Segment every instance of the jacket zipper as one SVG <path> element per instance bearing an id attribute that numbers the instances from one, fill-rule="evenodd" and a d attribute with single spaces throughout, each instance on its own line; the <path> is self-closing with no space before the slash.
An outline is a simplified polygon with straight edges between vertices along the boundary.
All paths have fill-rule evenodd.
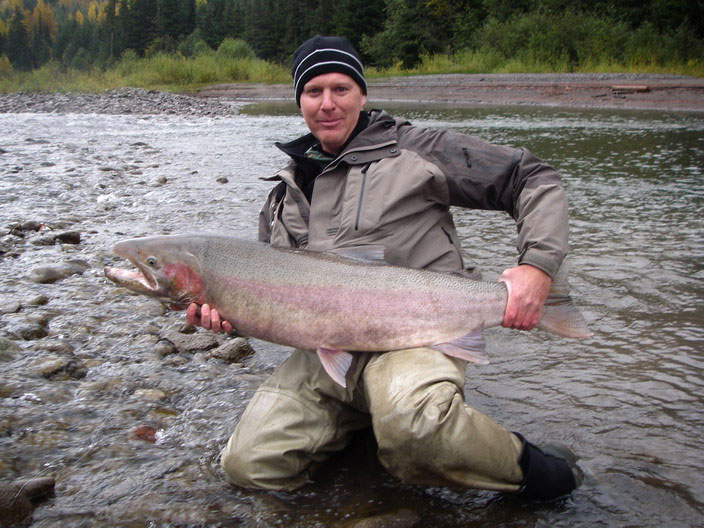
<path id="1" fill-rule="evenodd" d="M 359 198 L 355 222 L 355 231 L 358 231 L 361 214 L 365 192 L 366 180 L 367 176 L 367 172 L 371 164 L 371 161 L 363 167 L 361 171 L 362 175 L 362 179 Z"/>

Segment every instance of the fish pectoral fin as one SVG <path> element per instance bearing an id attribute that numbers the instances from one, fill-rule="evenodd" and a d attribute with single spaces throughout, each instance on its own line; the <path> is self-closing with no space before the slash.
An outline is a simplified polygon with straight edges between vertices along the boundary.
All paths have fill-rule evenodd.
<path id="1" fill-rule="evenodd" d="M 350 368 L 353 360 L 353 355 L 343 350 L 319 347 L 316 352 L 326 373 L 337 383 L 343 387 L 346 387 L 346 375 Z"/>
<path id="2" fill-rule="evenodd" d="M 483 336 L 483 327 L 478 328 L 463 336 L 452 341 L 435 344 L 431 348 L 440 351 L 449 356 L 459 358 L 471 362 L 481 364 L 488 364 L 489 360 L 485 350 L 485 342 Z"/>

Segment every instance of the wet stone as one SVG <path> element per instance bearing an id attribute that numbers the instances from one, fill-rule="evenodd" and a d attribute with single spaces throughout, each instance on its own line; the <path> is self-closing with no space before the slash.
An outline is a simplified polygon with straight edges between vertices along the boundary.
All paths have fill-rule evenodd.
<path id="1" fill-rule="evenodd" d="M 176 354 L 164 357 L 162 364 L 165 366 L 176 367 L 180 367 L 189 363 L 190 359 L 181 355 Z"/>
<path id="2" fill-rule="evenodd" d="M 44 224 L 43 222 L 38 221 L 34 220 L 30 220 L 25 222 L 21 224 L 21 231 L 26 232 L 35 231 L 39 231 Z"/>
<path id="3" fill-rule="evenodd" d="M 209 352 L 209 357 L 220 359 L 230 363 L 239 362 L 255 353 L 247 339 L 242 337 L 238 337 L 227 341 L 218 347 Z"/>
<path id="4" fill-rule="evenodd" d="M 27 523 L 30 519 L 37 502 L 52 495 L 55 483 L 53 478 L 38 478 L 24 481 L 6 482 L 0 482 L 0 526 L 7 527 L 23 525 Z"/>
<path id="5" fill-rule="evenodd" d="M 190 334 L 183 334 L 173 329 L 170 329 L 165 331 L 161 337 L 172 344 L 179 353 L 192 353 L 200 351 L 210 350 L 220 345 L 222 338 L 211 332 L 207 332 Z"/>
<path id="6" fill-rule="evenodd" d="M 36 375 L 40 375 L 48 379 L 82 379 L 87 374 L 87 369 L 78 358 L 68 357 L 49 356 L 37 360 L 30 364 L 30 371 Z"/>
<path id="7" fill-rule="evenodd" d="M 79 244 L 81 240 L 81 236 L 80 232 L 76 231 L 68 231 L 57 234 L 55 237 L 55 240 L 61 243 L 68 244 Z"/>
<path id="8" fill-rule="evenodd" d="M 167 341 L 161 340 L 155 347 L 155 353 L 160 357 L 165 357 L 177 353 L 177 349 L 173 345 L 173 344 Z"/>
<path id="9" fill-rule="evenodd" d="M 151 401 L 161 401 L 166 399 L 167 395 L 162 391 L 158 389 L 139 389 L 134 392 L 134 396 L 140 399 Z"/>
<path id="10" fill-rule="evenodd" d="M 45 294 L 41 294 L 28 300 L 23 302 L 24 305 L 31 306 L 43 306 L 49 303 L 49 299 Z"/>
<path id="11" fill-rule="evenodd" d="M 135 311 L 138 313 L 149 316 L 158 317 L 162 316 L 166 314 L 168 309 L 160 301 L 154 300 L 148 300 L 142 304 L 137 307 Z"/>
<path id="12" fill-rule="evenodd" d="M 21 321 L 10 323 L 6 328 L 8 333 L 19 338 L 27 341 L 39 339 L 46 337 L 48 332 L 45 326 L 37 322 L 28 320 Z"/>
<path id="13" fill-rule="evenodd" d="M 376 516 L 372 516 L 361 519 L 356 519 L 342 524 L 339 528 L 411 528 L 420 525 L 421 520 L 418 514 L 409 509 L 404 508 L 394 512 L 382 514 Z"/>
<path id="14" fill-rule="evenodd" d="M 0 337 L 0 361 L 8 361 L 14 359 L 15 355 L 21 351 L 21 349 L 19 345 L 10 339 L 5 337 Z"/>
<path id="15" fill-rule="evenodd" d="M 0 299 L 0 314 L 10 314 L 17 313 L 21 310 L 22 306 L 20 302 L 15 300 L 8 300 Z"/>
<path id="16" fill-rule="evenodd" d="M 74 260 L 64 263 L 37 267 L 30 271 L 29 278 L 34 282 L 42 284 L 48 284 L 56 282 L 76 274 L 81 274 L 91 267 L 87 262 Z"/>
<path id="17" fill-rule="evenodd" d="M 157 430 L 151 426 L 145 425 L 139 425 L 131 429 L 129 435 L 130 438 L 135 439 L 146 441 L 151 443 L 155 443 L 157 438 Z"/>
<path id="18" fill-rule="evenodd" d="M 33 245 L 42 246 L 50 246 L 55 244 L 55 239 L 54 235 L 50 234 L 45 234 L 31 240 Z"/>

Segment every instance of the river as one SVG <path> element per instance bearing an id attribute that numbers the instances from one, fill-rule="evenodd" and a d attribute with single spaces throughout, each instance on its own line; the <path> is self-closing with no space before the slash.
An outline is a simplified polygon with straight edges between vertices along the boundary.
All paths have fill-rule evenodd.
<path id="1" fill-rule="evenodd" d="M 183 323 L 182 315 L 114 286 L 102 276 L 102 267 L 120 261 L 109 252 L 113 243 L 126 237 L 183 232 L 213 232 L 255 238 L 258 210 L 271 184 L 263 180 L 287 161 L 272 142 L 294 138 L 305 130 L 304 121 L 285 105 L 252 105 L 233 116 L 50 114 L 0 114 L 0 302 L 0 332 L 13 346 L 0 355 L 0 481 L 48 475 L 56 478 L 56 494 L 35 509 L 31 528 L 63 526 L 361 527 L 365 526 L 508 527 L 702 526 L 704 511 L 704 118 L 701 114 L 521 108 L 393 108 L 417 124 L 471 133 L 493 142 L 526 147 L 561 171 L 569 197 L 571 220 L 571 292 L 596 335 L 585 341 L 565 340 L 542 332 L 522 333 L 492 328 L 486 335 L 490 366 L 470 366 L 465 389 L 467 402 L 538 444 L 559 440 L 576 450 L 587 477 L 582 487 L 566 499 L 545 505 L 485 492 L 403 485 L 379 468 L 363 441 L 324 469 L 314 483 L 295 493 L 258 493 L 232 488 L 225 482 L 216 458 L 254 390 L 286 355 L 286 349 L 254 341 L 255 355 L 233 365 L 200 351 L 165 355 L 156 352 L 162 330 Z M 491 281 L 515 261 L 515 227 L 505 214 L 456 210 L 456 222 L 469 260 Z M 77 260 L 86 270 L 50 284 L 32 281 L 32 269 Z M 46 243 L 60 232 L 79 232 L 80 243 Z M 157 431 L 155 443 L 134 435 L 134 428 L 145 424 Z M 31 327 L 44 328 L 46 336 L 21 334 Z"/>

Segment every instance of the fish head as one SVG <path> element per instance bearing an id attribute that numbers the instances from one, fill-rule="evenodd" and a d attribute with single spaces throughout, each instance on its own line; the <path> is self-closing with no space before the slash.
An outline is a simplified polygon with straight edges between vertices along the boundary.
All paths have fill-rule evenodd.
<path id="1" fill-rule="evenodd" d="M 198 259 L 187 244 L 180 243 L 176 237 L 162 236 L 127 240 L 119 242 L 113 248 L 114 253 L 130 261 L 137 269 L 131 270 L 106 266 L 103 270 L 107 278 L 119 285 L 141 294 L 154 297 L 176 308 L 184 308 L 193 302 L 202 304 L 205 293 L 205 285 L 200 270 Z"/>

